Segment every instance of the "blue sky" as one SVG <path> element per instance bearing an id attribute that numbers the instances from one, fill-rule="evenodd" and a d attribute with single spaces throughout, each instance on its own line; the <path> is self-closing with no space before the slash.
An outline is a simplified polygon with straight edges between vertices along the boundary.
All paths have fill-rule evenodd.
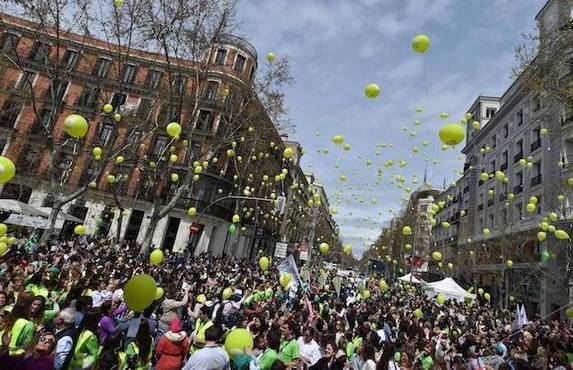
<path id="1" fill-rule="evenodd" d="M 279 56 L 288 55 L 296 83 L 286 89 L 288 106 L 297 129 L 289 138 L 301 142 L 307 152 L 303 158 L 303 167 L 314 172 L 325 186 L 332 205 L 338 212 L 335 218 L 340 227 L 344 241 L 353 245 L 354 255 L 360 255 L 379 233 L 382 224 L 392 218 L 391 210 L 398 211 L 404 191 L 396 187 L 393 174 L 400 174 L 407 179 L 405 187 L 416 188 L 421 182 L 425 168 L 434 187 L 441 188 L 445 178 L 448 184 L 459 177 L 455 171 L 461 169 L 463 160 L 459 151 L 463 145 L 443 152 L 437 134 L 441 124 L 458 121 L 478 95 L 500 95 L 509 85 L 511 68 L 515 65 L 513 54 L 515 46 L 523 41 L 522 32 L 534 32 L 534 17 L 547 0 L 242 0 L 239 9 L 240 33 L 254 44 L 259 53 L 259 62 L 264 63 L 264 55 L 271 51 Z M 410 47 L 412 37 L 420 33 L 428 34 L 432 42 L 430 49 L 424 56 L 413 53 Z M 368 100 L 363 93 L 365 84 L 376 82 L 382 88 L 378 99 Z M 351 151 L 344 152 L 330 141 L 334 134 L 341 134 L 352 147 Z M 376 185 L 377 167 L 383 167 L 389 158 L 397 164 L 384 170 L 381 183 Z M 444 110 L 450 114 L 450 120 L 441 121 L 438 114 Z M 397 166 L 400 158 L 408 162 L 404 169 Z M 383 143 L 392 144 L 392 148 L 375 147 Z M 349 178 L 343 183 L 338 179 L 342 173 Z M 413 146 L 420 147 L 420 153 L 412 154 Z M 419 105 L 425 109 L 421 114 L 414 111 Z M 368 158 L 374 162 L 370 167 L 365 164 Z M 421 120 L 419 127 L 412 123 L 417 119 Z M 414 185 L 414 174 L 420 181 Z M 422 143 L 426 140 L 430 143 L 426 148 Z"/>

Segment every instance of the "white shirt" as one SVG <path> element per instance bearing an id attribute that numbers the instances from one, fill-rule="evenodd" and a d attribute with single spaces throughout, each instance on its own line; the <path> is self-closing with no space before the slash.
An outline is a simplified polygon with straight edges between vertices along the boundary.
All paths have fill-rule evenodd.
<path id="1" fill-rule="evenodd" d="M 56 345 L 56 349 L 54 363 L 54 369 L 58 370 L 61 369 L 69 352 L 71 351 L 73 344 L 73 339 L 69 336 L 65 336 L 57 341 Z"/>
<path id="2" fill-rule="evenodd" d="M 230 369 L 229 357 L 226 351 L 222 348 L 218 346 L 207 346 L 193 353 L 185 365 L 182 370 L 225 370 Z"/>
<path id="3" fill-rule="evenodd" d="M 322 356 L 320 347 L 313 338 L 309 343 L 304 343 L 304 337 L 300 336 L 297 341 L 299 346 L 299 353 L 310 360 L 310 366 L 314 365 Z"/>

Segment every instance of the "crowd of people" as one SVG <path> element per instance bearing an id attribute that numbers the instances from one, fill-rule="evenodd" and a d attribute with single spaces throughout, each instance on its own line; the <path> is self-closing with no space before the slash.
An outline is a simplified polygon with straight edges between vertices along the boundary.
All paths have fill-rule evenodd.
<path id="1" fill-rule="evenodd" d="M 276 261 L 264 272 L 255 261 L 240 261 L 229 257 L 172 255 L 158 266 L 151 265 L 147 257 L 138 256 L 138 247 L 132 244 L 107 241 L 83 240 L 79 242 L 58 241 L 31 246 L 22 242 L 0 258 L 0 369 L 179 369 L 192 370 L 239 369 L 243 370 L 316 369 L 390 370 L 427 369 L 483 370 L 560 369 L 573 368 L 573 340 L 567 321 L 537 320 L 518 330 L 512 330 L 512 313 L 480 299 L 471 303 L 448 300 L 441 303 L 427 297 L 422 290 L 412 284 L 392 282 L 383 290 L 373 278 L 362 283 L 354 279 L 344 279 L 339 289 L 333 289 L 331 272 L 314 269 L 309 281 L 297 286 L 296 277 L 284 288 L 279 281 Z M 122 289 L 130 277 L 143 272 L 152 275 L 165 293 L 142 312 L 133 312 L 126 306 Z M 226 335 L 234 328 L 245 328 L 253 339 L 253 346 L 229 353 L 223 345 Z M 232 288 L 231 296 L 223 294 L 225 288 Z M 369 288 L 370 298 L 359 292 Z"/>

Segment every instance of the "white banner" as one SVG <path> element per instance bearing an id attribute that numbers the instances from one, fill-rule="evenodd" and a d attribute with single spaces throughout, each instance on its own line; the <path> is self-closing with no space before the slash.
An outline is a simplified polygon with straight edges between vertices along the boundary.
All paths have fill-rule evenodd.
<path id="1" fill-rule="evenodd" d="M 275 246 L 275 251 L 274 255 L 275 257 L 284 258 L 286 257 L 287 249 L 288 246 L 287 243 L 277 242 Z"/>

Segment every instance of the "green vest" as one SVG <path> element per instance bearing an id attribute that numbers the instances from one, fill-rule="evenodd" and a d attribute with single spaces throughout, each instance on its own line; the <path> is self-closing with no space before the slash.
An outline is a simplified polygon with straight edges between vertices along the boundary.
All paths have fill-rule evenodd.
<path id="1" fill-rule="evenodd" d="M 12 327 L 11 332 L 11 336 L 9 346 L 9 356 L 16 356 L 21 355 L 25 353 L 24 345 L 29 341 L 24 337 L 21 338 L 22 333 L 25 329 L 27 325 L 32 325 L 32 331 L 34 326 L 32 322 L 22 318 L 18 318 Z M 4 335 L 4 329 L 0 333 L 0 338 Z"/>
<path id="2" fill-rule="evenodd" d="M 98 354 L 91 354 L 89 349 L 87 346 L 87 341 L 95 339 L 97 344 L 97 338 L 94 333 L 88 330 L 83 330 L 80 335 L 74 351 L 73 357 L 70 363 L 70 369 L 77 369 L 90 368 L 96 360 Z"/>
<path id="3" fill-rule="evenodd" d="M 128 346 L 126 352 L 126 354 L 131 351 L 131 355 L 135 355 L 137 359 L 135 370 L 146 370 L 151 368 L 151 362 L 153 354 L 153 351 L 150 350 L 146 360 L 143 363 L 142 361 L 139 357 L 139 349 L 138 345 L 134 342 L 131 342 Z M 125 360 L 126 355 L 124 355 L 124 367 L 120 368 L 123 369 L 127 368 L 127 364 Z M 121 361 L 121 352 L 120 354 L 120 363 Z"/>
<path id="4" fill-rule="evenodd" d="M 192 353 L 202 347 L 205 341 L 205 332 L 206 330 L 214 325 L 212 321 L 210 320 L 205 321 L 207 322 L 202 322 L 199 318 L 196 320 L 195 327 L 195 336 L 197 336 L 202 343 L 194 343 L 189 349 L 189 353 Z"/>

